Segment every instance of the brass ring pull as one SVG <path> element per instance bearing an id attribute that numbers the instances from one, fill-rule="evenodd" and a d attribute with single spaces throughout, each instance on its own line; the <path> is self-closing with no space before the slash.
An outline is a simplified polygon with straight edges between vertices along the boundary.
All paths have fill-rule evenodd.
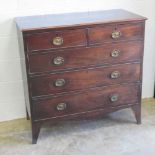
<path id="1" fill-rule="evenodd" d="M 63 38 L 61 37 L 55 37 L 53 40 L 53 45 L 59 46 L 63 44 Z"/>
<path id="2" fill-rule="evenodd" d="M 120 77 L 120 75 L 121 75 L 119 71 L 115 71 L 111 73 L 111 77 L 112 79 L 116 79 Z"/>
<path id="3" fill-rule="evenodd" d="M 62 111 L 66 109 L 67 106 L 66 103 L 59 103 L 56 108 L 57 108 L 58 111 Z"/>
<path id="4" fill-rule="evenodd" d="M 118 57 L 120 54 L 120 50 L 116 49 L 115 49 L 111 52 L 111 56 L 114 58 Z"/>
<path id="5" fill-rule="evenodd" d="M 64 62 L 64 58 L 59 56 L 57 58 L 56 56 L 53 60 L 53 64 L 58 66 L 63 64 Z"/>
<path id="6" fill-rule="evenodd" d="M 60 87 L 64 86 L 66 82 L 65 81 L 64 79 L 57 79 L 54 84 L 56 87 Z"/>
<path id="7" fill-rule="evenodd" d="M 121 32 L 119 31 L 113 31 L 112 33 L 112 37 L 113 39 L 117 39 L 120 38 L 121 34 Z"/>
<path id="8" fill-rule="evenodd" d="M 119 97 L 119 95 L 118 94 L 114 94 L 116 95 L 112 95 L 110 98 L 110 101 L 113 102 L 114 102 L 118 101 Z"/>

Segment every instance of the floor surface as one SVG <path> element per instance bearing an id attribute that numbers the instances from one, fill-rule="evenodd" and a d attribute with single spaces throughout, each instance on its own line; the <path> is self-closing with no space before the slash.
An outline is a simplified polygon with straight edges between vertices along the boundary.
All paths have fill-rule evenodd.
<path id="1" fill-rule="evenodd" d="M 131 110 L 129 109 L 122 110 L 111 114 L 101 120 L 85 121 L 72 122 L 58 123 L 54 126 L 50 125 L 44 125 L 41 130 L 38 141 L 36 145 L 31 145 L 31 137 L 30 122 L 25 119 L 21 119 L 7 122 L 0 123 L 0 155 L 155 155 L 155 99 L 144 99 L 142 106 L 142 124 L 137 126 L 135 119 Z"/>

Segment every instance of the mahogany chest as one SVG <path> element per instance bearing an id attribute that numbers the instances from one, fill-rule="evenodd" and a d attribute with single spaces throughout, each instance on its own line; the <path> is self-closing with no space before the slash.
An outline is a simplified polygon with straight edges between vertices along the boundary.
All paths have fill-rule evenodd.
<path id="1" fill-rule="evenodd" d="M 142 76 L 143 55 L 144 43 L 144 36 L 145 22 L 146 18 L 129 12 L 124 10 L 110 10 L 106 11 L 60 14 L 58 15 L 46 15 L 23 17 L 17 17 L 15 20 L 17 24 L 19 43 L 21 54 L 24 53 L 25 61 L 22 65 L 24 87 L 25 91 L 25 100 L 26 104 L 27 118 L 30 118 L 32 126 L 32 143 L 36 143 L 39 133 L 41 125 L 45 122 L 50 121 L 56 121 L 69 120 L 84 119 L 102 117 L 107 113 L 126 108 L 131 108 L 133 111 L 138 124 L 141 123 L 141 98 Z"/>

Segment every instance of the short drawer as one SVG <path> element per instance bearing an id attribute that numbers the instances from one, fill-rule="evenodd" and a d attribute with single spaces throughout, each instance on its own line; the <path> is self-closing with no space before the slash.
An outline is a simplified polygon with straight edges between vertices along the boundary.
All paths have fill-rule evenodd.
<path id="1" fill-rule="evenodd" d="M 114 85 L 116 86 L 102 87 L 101 87 L 97 89 L 93 89 L 87 92 L 80 92 L 76 94 L 68 94 L 64 96 L 54 97 L 53 98 L 36 101 L 33 101 L 33 110 L 34 118 L 35 120 L 52 118 L 53 117 L 58 117 L 73 114 L 90 111 L 92 110 L 104 108 L 113 107 L 130 104 L 134 104 L 139 102 L 140 94 L 140 89 L 139 85 Z"/>
<path id="2" fill-rule="evenodd" d="M 87 44 L 86 33 L 84 29 L 78 29 L 76 30 L 72 30 L 56 31 L 40 33 L 32 34 L 26 36 L 26 41 L 27 47 L 28 52 L 30 52 L 38 50 L 54 49 L 61 48 L 71 47 L 78 46 L 85 46 Z"/>
<path id="3" fill-rule="evenodd" d="M 144 28 L 143 23 L 134 24 L 124 24 L 107 26 L 90 28 L 89 31 L 89 43 L 92 44 L 100 44 L 106 42 L 111 42 L 123 40 L 128 40 L 143 39 L 144 33 Z"/>
<path id="4" fill-rule="evenodd" d="M 73 91 L 90 88 L 93 87 L 106 85 L 120 83 L 125 82 L 129 82 L 140 81 L 140 64 L 120 64 L 122 65 L 117 65 L 109 67 L 100 67 L 87 69 L 71 71 L 58 73 L 56 74 L 51 74 L 43 76 L 32 77 L 30 80 L 31 89 L 33 97 L 38 96 L 53 94 L 68 92 Z"/>
<path id="5" fill-rule="evenodd" d="M 78 68 L 83 67 L 100 65 L 108 63 L 113 63 L 124 62 L 140 60 L 142 58 L 143 52 L 143 44 L 140 40 L 136 42 L 130 42 L 118 43 L 110 44 L 102 46 L 88 48 L 70 49 L 63 50 L 45 53 L 40 54 L 36 53 L 29 56 L 29 73 L 33 73 L 46 72 L 51 71 L 49 72 L 60 70 L 64 70 L 74 68 Z"/>

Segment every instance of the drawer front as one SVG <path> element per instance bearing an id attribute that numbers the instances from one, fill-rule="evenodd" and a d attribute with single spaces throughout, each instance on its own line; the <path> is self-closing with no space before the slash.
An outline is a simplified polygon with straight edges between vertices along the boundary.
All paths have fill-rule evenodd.
<path id="1" fill-rule="evenodd" d="M 30 83 L 31 84 L 32 96 L 39 96 L 53 94 L 65 92 L 74 91 L 99 86 L 113 84 L 125 82 L 130 82 L 139 81 L 140 79 L 140 64 L 121 64 L 123 65 L 119 65 L 108 67 L 101 67 L 88 69 L 77 71 L 64 72 L 55 74 L 50 74 L 47 76 L 40 76 L 31 78 Z"/>
<path id="2" fill-rule="evenodd" d="M 26 36 L 26 45 L 27 43 L 28 52 L 34 51 L 37 50 L 43 50 L 50 49 L 55 48 L 53 49 L 69 47 L 80 46 L 85 46 L 87 44 L 86 33 L 84 29 L 78 29 L 76 30 L 71 30 L 57 31 L 41 33 L 29 35 Z"/>
<path id="3" fill-rule="evenodd" d="M 91 28 L 89 30 L 89 42 L 90 44 L 94 44 L 106 42 L 110 42 L 124 40 L 128 40 L 143 39 L 144 33 L 144 28 L 143 23 L 139 23 L 137 24 L 132 24 L 116 25 L 99 27 Z"/>
<path id="4" fill-rule="evenodd" d="M 139 41 L 139 42 L 116 43 L 103 46 L 88 48 L 83 48 L 67 50 L 38 54 L 34 54 L 30 55 L 29 60 L 29 72 L 32 73 L 36 73 L 50 71 L 63 70 L 71 68 L 78 68 L 88 66 L 96 65 L 100 65 L 108 63 L 114 63 L 132 61 L 140 60 L 142 58 L 143 52 L 143 43 Z"/>
<path id="5" fill-rule="evenodd" d="M 116 86 L 105 87 L 101 87 L 97 89 L 88 91 L 89 92 L 81 92 L 77 94 L 69 94 L 64 96 L 54 97 L 50 99 L 43 100 L 37 101 L 33 101 L 33 109 L 34 119 L 43 119 L 60 116 L 66 115 L 79 113 L 93 110 L 103 108 L 114 107 L 122 105 L 139 103 L 138 102 L 140 95 L 140 87 L 137 85 L 114 85 Z"/>

